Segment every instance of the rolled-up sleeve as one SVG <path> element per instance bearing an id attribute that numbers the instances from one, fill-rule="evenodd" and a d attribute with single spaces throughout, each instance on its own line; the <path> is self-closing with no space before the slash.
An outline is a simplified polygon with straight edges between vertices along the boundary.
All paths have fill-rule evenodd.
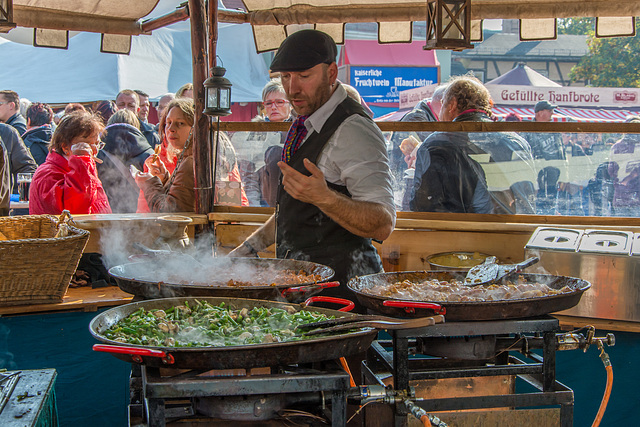
<path id="1" fill-rule="evenodd" d="M 367 119 L 358 115 L 352 115 L 343 122 L 330 139 L 318 162 L 318 166 L 323 172 L 328 182 L 346 186 L 353 200 L 381 203 L 387 206 L 395 213 L 395 208 L 393 188 L 385 139 L 378 127 L 373 124 Z"/>

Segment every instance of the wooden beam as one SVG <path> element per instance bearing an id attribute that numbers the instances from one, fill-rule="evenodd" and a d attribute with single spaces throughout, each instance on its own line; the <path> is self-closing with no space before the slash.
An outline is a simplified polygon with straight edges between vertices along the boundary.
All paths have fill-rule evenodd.
<path id="1" fill-rule="evenodd" d="M 640 133 L 640 123 L 607 123 L 585 122 L 552 122 L 548 123 L 534 122 L 375 122 L 382 131 L 432 131 L 453 132 L 457 131 L 468 132 L 530 132 L 569 133 Z M 287 122 L 222 122 L 220 126 L 222 131 L 234 132 L 241 131 L 268 132 L 287 131 L 291 124 Z"/>
<path id="2" fill-rule="evenodd" d="M 114 17 L 80 14 L 75 14 L 68 11 L 46 10 L 40 10 L 25 6 L 18 5 L 14 5 L 14 22 L 20 27 L 49 29 L 103 33 L 129 35 L 139 35 L 143 33 L 140 23 L 136 21 Z"/>
<path id="3" fill-rule="evenodd" d="M 195 114 L 194 127 L 192 132 L 193 144 L 196 212 L 204 215 L 213 209 L 213 188 L 211 166 L 216 159 L 211 152 L 209 118 L 201 112 L 204 110 L 205 91 L 203 83 L 207 76 L 207 32 L 205 8 L 203 0 L 189 0 L 189 7 L 191 23 L 191 40 L 193 64 L 193 87 L 195 107 Z"/>
<path id="4" fill-rule="evenodd" d="M 142 22 L 142 32 L 150 32 L 157 29 L 179 22 L 189 19 L 189 15 L 188 8 L 185 6 L 178 8 L 174 11 L 154 19 L 149 20 Z"/>
<path id="5" fill-rule="evenodd" d="M 544 215 L 526 215 L 447 213 L 413 212 L 403 212 L 397 212 L 396 229 L 429 229 L 452 230 L 485 231 L 492 231 L 496 230 L 510 232 L 532 231 L 539 226 L 545 226 L 571 228 L 596 228 L 640 232 L 640 218 L 614 217 L 591 217 Z M 226 222 L 264 222 L 274 213 L 274 208 L 229 207 L 225 206 L 216 206 L 214 210 L 208 214 L 209 221 Z"/>
<path id="6" fill-rule="evenodd" d="M 562 329 L 567 330 L 578 329 L 588 325 L 596 327 L 596 331 L 601 330 L 630 332 L 635 333 L 640 333 L 640 322 L 624 321 L 605 319 L 588 318 L 558 314 L 553 314 L 560 322 Z M 596 332 L 596 335 L 603 335 L 600 333 Z"/>
<path id="7" fill-rule="evenodd" d="M 247 21 L 254 25 L 289 25 L 294 24 L 380 22 L 427 21 L 426 7 L 417 7 L 415 2 L 400 2 L 384 4 L 359 4 L 324 7 L 299 4 L 285 8 L 247 12 Z M 471 20 L 490 19 L 515 19 L 593 17 L 604 16 L 613 17 L 640 16 L 640 3 L 636 0 L 617 0 L 614 8 L 609 1 L 564 0 L 560 2 L 556 0 L 478 0 L 472 2 L 471 13 Z"/>

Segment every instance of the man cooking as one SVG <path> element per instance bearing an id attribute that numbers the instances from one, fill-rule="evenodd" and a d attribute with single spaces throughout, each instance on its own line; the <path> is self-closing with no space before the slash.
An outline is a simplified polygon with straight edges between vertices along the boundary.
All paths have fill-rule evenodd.
<path id="1" fill-rule="evenodd" d="M 344 87 L 337 81 L 336 46 L 332 38 L 323 32 L 312 30 L 303 30 L 290 35 L 281 45 L 271 64 L 271 71 L 281 73 L 281 79 L 287 97 L 298 116 L 289 130 L 279 165 L 281 175 L 275 215 L 232 252 L 229 256 L 254 256 L 260 251 L 276 242 L 276 257 L 311 261 L 330 266 L 336 271 L 335 279 L 341 282 L 341 287 L 324 290 L 324 294 L 347 297 L 346 282 L 353 276 L 380 272 L 382 268 L 381 260 L 371 240 L 382 241 L 390 235 L 395 226 L 395 212 L 391 178 L 384 137 L 359 103 L 348 97 Z"/>

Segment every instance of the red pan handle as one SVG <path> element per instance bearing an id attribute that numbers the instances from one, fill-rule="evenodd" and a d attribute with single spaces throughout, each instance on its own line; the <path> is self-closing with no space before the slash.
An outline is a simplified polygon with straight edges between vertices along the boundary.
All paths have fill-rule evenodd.
<path id="1" fill-rule="evenodd" d="M 327 302 L 345 305 L 346 306 L 338 310 L 339 311 L 347 312 L 352 310 L 356 306 L 352 301 L 340 298 L 331 297 L 325 296 L 315 296 L 309 298 L 301 304 L 306 307 L 315 302 Z"/>
<path id="2" fill-rule="evenodd" d="M 163 363 L 168 364 L 174 364 L 175 361 L 173 356 L 169 353 L 160 350 L 123 346 L 117 346 L 101 344 L 95 344 L 92 350 L 102 352 L 122 354 L 126 354 L 131 355 L 133 360 L 138 363 L 142 362 L 141 356 L 158 357 L 162 359 Z"/>
<path id="3" fill-rule="evenodd" d="M 340 282 L 325 282 L 323 283 L 317 283 L 312 285 L 308 285 L 288 288 L 284 289 L 281 293 L 283 297 L 285 297 L 290 294 L 297 293 L 302 293 L 304 294 L 309 292 L 312 290 L 319 288 L 323 289 L 325 288 L 336 287 L 340 285 Z"/>
<path id="4" fill-rule="evenodd" d="M 383 302 L 383 306 L 392 307 L 397 307 L 402 308 L 408 313 L 414 313 L 416 308 L 430 309 L 434 311 L 435 314 L 446 314 L 446 308 L 438 304 L 433 303 L 419 302 L 409 301 L 391 300 L 387 300 Z"/>

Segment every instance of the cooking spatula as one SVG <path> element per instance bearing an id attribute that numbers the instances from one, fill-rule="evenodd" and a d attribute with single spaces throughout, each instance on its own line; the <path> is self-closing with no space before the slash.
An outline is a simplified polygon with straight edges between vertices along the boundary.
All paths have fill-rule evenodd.
<path id="1" fill-rule="evenodd" d="M 301 333 L 306 336 L 325 334 L 360 328 L 370 327 L 383 330 L 396 329 L 409 329 L 426 327 L 445 322 L 445 317 L 440 315 L 429 317 L 425 317 L 409 319 L 399 319 L 391 318 L 391 320 L 365 320 L 357 321 L 359 316 L 354 318 L 355 322 L 339 324 L 335 326 L 321 328 Z"/>
<path id="2" fill-rule="evenodd" d="M 465 279 L 466 286 L 488 285 L 502 279 L 507 276 L 521 271 L 525 268 L 539 262 L 539 257 L 532 257 L 522 262 L 515 264 L 496 264 L 496 257 L 488 257 L 483 264 L 472 267 L 468 272 Z"/>

